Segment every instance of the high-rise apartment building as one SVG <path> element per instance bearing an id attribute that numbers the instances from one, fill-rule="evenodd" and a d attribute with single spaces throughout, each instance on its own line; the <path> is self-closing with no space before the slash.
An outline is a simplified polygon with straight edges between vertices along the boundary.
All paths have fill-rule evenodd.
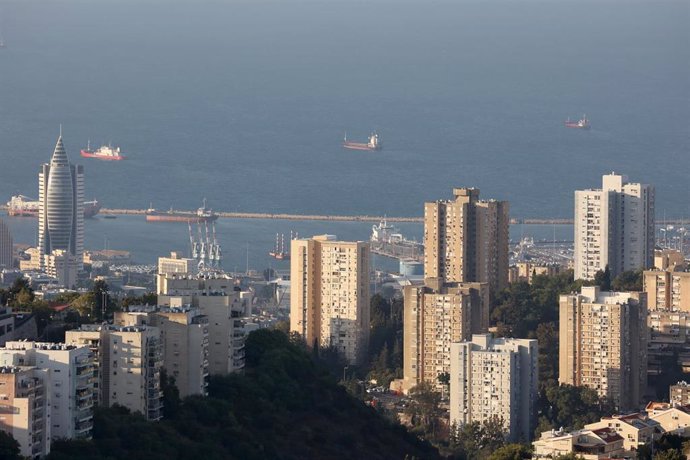
<path id="1" fill-rule="evenodd" d="M 534 418 L 538 387 L 537 340 L 519 339 L 493 338 L 491 334 L 472 335 L 472 341 L 456 342 L 451 345 L 450 396 L 450 421 L 460 426 L 467 423 L 476 422 L 484 423 L 495 417 L 502 419 L 509 440 L 514 442 L 531 440 L 536 423 Z"/>
<path id="2" fill-rule="evenodd" d="M 68 251 L 60 249 L 56 249 L 43 257 L 43 266 L 47 275 L 57 279 L 59 284 L 70 288 L 74 287 L 77 281 L 77 277 L 78 269 L 73 256 Z"/>
<path id="3" fill-rule="evenodd" d="M 647 345 L 648 339 L 646 294 L 641 292 L 603 292 L 596 286 L 582 288 L 581 293 L 560 296 L 559 355 L 559 383 L 590 387 L 603 397 L 611 398 L 619 410 L 636 410 L 646 389 L 647 373 Z"/>
<path id="4" fill-rule="evenodd" d="M 251 305 L 241 297 L 241 291 L 232 278 L 220 273 L 203 273 L 196 275 L 182 275 L 176 274 L 158 275 L 158 284 L 162 290 L 158 296 L 158 305 L 176 308 L 190 306 L 198 309 L 208 320 L 208 373 L 223 375 L 244 369 L 244 346 L 246 337 L 243 319 L 251 315 Z"/>
<path id="5" fill-rule="evenodd" d="M 34 366 L 49 371 L 51 384 L 47 390 L 52 401 L 49 409 L 52 439 L 90 439 L 93 423 L 94 389 L 94 359 L 90 349 L 86 347 L 78 347 L 64 344 L 21 341 L 10 341 L 0 351 L 0 365 L 9 366 Z"/>
<path id="6" fill-rule="evenodd" d="M 489 290 L 487 283 L 438 283 L 421 286 L 406 286 L 404 290 L 403 367 L 404 378 L 403 389 L 408 390 L 423 381 L 438 384 L 438 375 L 450 372 L 451 362 L 451 344 L 471 339 L 472 333 L 486 331 L 488 327 Z"/>
<path id="7" fill-rule="evenodd" d="M 152 421 L 162 418 L 163 398 L 160 383 L 160 369 L 163 362 L 161 336 L 159 328 L 148 326 L 82 325 L 80 329 L 66 332 L 66 343 L 71 344 L 98 343 L 99 384 L 100 400 L 104 406 L 121 405 L 133 412 L 139 412 Z"/>
<path id="8" fill-rule="evenodd" d="M 60 135 L 49 165 L 44 163 L 39 174 L 39 230 L 38 234 L 40 255 L 44 258 L 57 250 L 64 250 L 69 258 L 69 262 L 79 271 L 83 265 L 84 235 L 84 175 L 82 166 L 70 164 Z M 41 263 L 45 265 L 45 259 Z"/>
<path id="9" fill-rule="evenodd" d="M 350 242 L 338 241 L 334 235 L 322 235 L 307 239 L 296 239 L 291 242 L 291 309 L 290 313 L 291 331 L 299 333 L 310 347 L 316 344 L 323 347 L 334 347 L 341 352 L 349 363 L 360 363 L 366 358 L 369 340 L 370 314 L 370 293 L 369 282 L 370 260 L 370 248 L 368 242 Z"/>
<path id="10" fill-rule="evenodd" d="M 650 185 L 628 182 L 627 176 L 612 174 L 603 176 L 601 189 L 580 190 L 575 192 L 574 239 L 575 243 L 574 262 L 576 279 L 593 279 L 598 271 L 604 270 L 608 264 L 612 277 L 624 271 L 652 267 L 654 255 L 654 206 L 655 188 Z"/>
<path id="11" fill-rule="evenodd" d="M 9 229 L 2 219 L 0 219 L 0 270 L 4 268 L 9 269 L 13 268 L 14 257 L 13 240 L 11 235 Z"/>
<path id="12" fill-rule="evenodd" d="M 0 366 L 0 413 L 0 430 L 7 432 L 19 443 L 21 455 L 26 458 L 42 458 L 50 453 L 51 426 L 50 419 L 50 408 L 51 404 L 49 388 L 51 384 L 49 371 L 31 366 Z"/>
<path id="13" fill-rule="evenodd" d="M 471 188 L 454 188 L 454 199 L 425 203 L 424 218 L 424 243 L 425 247 L 424 264 L 425 278 L 437 278 L 449 283 L 472 282 L 487 282 L 491 291 L 495 293 L 507 287 L 508 282 L 509 210 L 509 202 L 492 200 L 485 201 L 479 199 L 479 189 Z"/>
<path id="14" fill-rule="evenodd" d="M 209 322 L 207 317 L 201 314 L 199 309 L 188 306 L 174 308 L 164 307 L 130 306 L 127 312 L 115 312 L 114 324 L 121 326 L 129 326 L 150 325 L 158 328 L 161 332 L 163 355 L 163 364 L 168 376 L 172 378 L 182 398 L 194 394 L 203 395 L 207 394 L 207 381 L 209 374 Z"/>

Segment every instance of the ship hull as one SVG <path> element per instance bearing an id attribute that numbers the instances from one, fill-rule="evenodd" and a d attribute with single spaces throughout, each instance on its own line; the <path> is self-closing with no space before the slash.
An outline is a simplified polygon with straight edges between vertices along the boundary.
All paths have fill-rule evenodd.
<path id="1" fill-rule="evenodd" d="M 380 150 L 380 148 L 375 148 L 363 143 L 348 143 L 343 143 L 343 147 L 347 149 L 353 150 L 368 151 L 373 151 Z"/>
<path id="2" fill-rule="evenodd" d="M 125 157 L 121 155 L 109 156 L 102 155 L 98 155 L 92 152 L 85 150 L 81 150 L 81 152 L 80 153 L 82 157 L 87 158 L 93 158 L 105 161 L 120 161 L 124 159 L 125 159 Z"/>
<path id="3" fill-rule="evenodd" d="M 589 125 L 580 125 L 576 123 L 565 123 L 565 128 L 580 129 L 586 130 L 590 129 Z"/>
<path id="4" fill-rule="evenodd" d="M 17 217 L 38 217 L 39 212 L 38 209 L 16 209 L 8 208 L 8 216 Z M 101 208 L 101 205 L 94 205 L 90 206 L 84 206 L 84 217 L 89 218 L 93 217 L 98 214 Z"/>
<path id="5" fill-rule="evenodd" d="M 216 215 L 205 217 L 195 215 L 173 214 L 160 215 L 154 214 L 146 214 L 146 221 L 151 222 L 174 222 L 195 223 L 212 222 L 218 219 L 218 216 Z"/>

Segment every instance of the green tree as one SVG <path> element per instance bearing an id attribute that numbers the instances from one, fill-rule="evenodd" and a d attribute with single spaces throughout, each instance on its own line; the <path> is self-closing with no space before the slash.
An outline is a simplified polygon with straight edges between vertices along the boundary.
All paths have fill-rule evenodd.
<path id="1" fill-rule="evenodd" d="M 20 454 L 20 444 L 15 440 L 13 436 L 5 431 L 0 430 L 0 459 L 15 460 L 20 460 L 23 458 Z"/>
<path id="2" fill-rule="evenodd" d="M 663 451 L 654 455 L 654 460 L 687 460 L 687 457 L 683 454 L 681 450 L 677 449 L 672 449 L 670 450 Z"/>
<path id="3" fill-rule="evenodd" d="M 639 270 L 634 270 L 622 272 L 613 280 L 612 285 L 613 290 L 626 292 L 627 291 L 643 291 L 643 270 Z"/>
<path id="4" fill-rule="evenodd" d="M 531 446 L 513 443 L 515 444 L 508 444 L 496 450 L 488 456 L 487 460 L 519 460 L 531 458 L 532 451 Z"/>
<path id="5" fill-rule="evenodd" d="M 611 275 L 610 270 L 607 264 L 603 271 L 599 271 L 595 274 L 594 283 L 595 285 L 600 287 L 602 291 L 611 291 Z"/>

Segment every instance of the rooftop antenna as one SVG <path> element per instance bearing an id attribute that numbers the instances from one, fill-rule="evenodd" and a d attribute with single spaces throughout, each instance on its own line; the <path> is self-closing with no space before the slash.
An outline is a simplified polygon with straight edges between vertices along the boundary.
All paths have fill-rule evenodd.
<path id="1" fill-rule="evenodd" d="M 59 127 L 59 137 L 62 137 L 62 125 L 60 122 Z"/>

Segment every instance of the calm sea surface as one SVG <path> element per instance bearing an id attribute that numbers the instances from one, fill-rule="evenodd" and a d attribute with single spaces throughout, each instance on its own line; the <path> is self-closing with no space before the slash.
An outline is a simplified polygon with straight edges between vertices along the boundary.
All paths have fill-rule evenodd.
<path id="1" fill-rule="evenodd" d="M 38 165 L 49 160 L 61 122 L 70 159 L 85 164 L 87 195 L 110 207 L 196 208 L 205 196 L 213 209 L 303 213 L 421 215 L 424 201 L 449 196 L 452 186 L 479 186 L 483 196 L 510 200 L 514 217 L 571 217 L 573 189 L 599 186 L 601 174 L 613 170 L 657 186 L 657 215 L 690 217 L 690 3 L 686 1 L 422 1 L 172 1 L 0 0 L 0 32 L 8 47 L 0 51 L 0 202 L 18 193 L 36 197 Z M 246 242 L 257 254 L 270 248 L 275 232 L 335 233 L 342 237 L 367 238 L 371 224 L 222 221 L 218 228 L 227 240 L 226 251 L 243 267 Z M 87 241 L 101 248 L 105 237 L 113 248 L 138 248 L 141 260 L 153 260 L 156 253 L 186 244 L 186 226 L 147 226 L 133 218 L 89 221 Z M 77 157 L 89 138 L 93 144 L 112 143 L 121 146 L 129 159 L 115 164 Z M 339 146 L 345 131 L 350 139 L 363 139 L 375 128 L 386 146 L 378 153 L 346 151 Z M 565 129 L 562 120 L 586 113 L 592 122 L 591 131 Z M 33 225 L 12 223 L 18 241 L 34 240 Z"/>

